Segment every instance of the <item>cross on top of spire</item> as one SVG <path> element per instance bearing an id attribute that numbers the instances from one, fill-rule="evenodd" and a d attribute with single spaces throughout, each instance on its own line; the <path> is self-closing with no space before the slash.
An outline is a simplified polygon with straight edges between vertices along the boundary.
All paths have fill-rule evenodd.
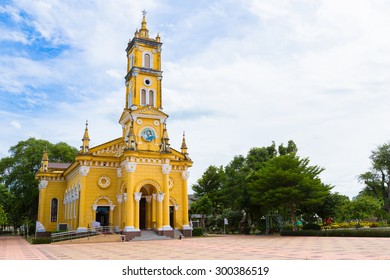
<path id="1" fill-rule="evenodd" d="M 144 17 L 145 16 L 146 16 L 147 13 L 145 9 L 142 11 Z"/>

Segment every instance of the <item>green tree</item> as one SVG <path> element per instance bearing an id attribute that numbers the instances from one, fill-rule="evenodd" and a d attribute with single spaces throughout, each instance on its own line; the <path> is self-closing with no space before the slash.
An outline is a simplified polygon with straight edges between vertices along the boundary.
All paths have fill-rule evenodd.
<path id="1" fill-rule="evenodd" d="M 368 194 L 376 198 L 380 201 L 383 201 L 383 206 L 387 213 L 390 213 L 390 143 L 385 143 L 385 144 L 378 146 L 376 150 L 372 151 L 370 158 L 371 162 L 371 169 L 364 173 L 359 176 L 359 181 L 365 183 L 365 188 L 363 189 L 362 194 Z"/>
<path id="2" fill-rule="evenodd" d="M 39 169 L 44 149 L 47 148 L 49 153 L 49 160 L 52 162 L 72 162 L 77 153 L 76 149 L 62 142 L 56 144 L 52 144 L 45 140 L 38 140 L 34 138 L 30 138 L 26 140 L 18 142 L 16 145 L 11 147 L 9 151 L 10 155 L 0 160 L 0 183 L 4 185 L 9 190 L 10 194 L 8 204 L 11 206 L 7 213 L 10 223 L 15 226 L 19 226 L 25 218 L 31 221 L 36 221 L 38 205 L 38 182 L 35 178 L 35 175 Z"/>
<path id="3" fill-rule="evenodd" d="M 253 202 L 258 205 L 272 209 L 283 208 L 288 210 L 292 222 L 295 228 L 295 217 L 298 209 L 302 207 L 307 207 L 322 203 L 330 191 L 331 187 L 323 184 L 318 176 L 324 169 L 317 166 L 310 166 L 308 157 L 301 159 L 294 153 L 289 153 L 274 158 L 268 161 L 263 168 L 256 172 L 254 180 L 251 183 L 250 189 Z"/>
<path id="4" fill-rule="evenodd" d="M 3 228 L 6 224 L 7 226 L 8 220 L 7 214 L 4 210 L 2 205 L 0 205 L 0 232 L 4 231 L 3 230 Z"/>
<path id="5" fill-rule="evenodd" d="M 205 194 L 197 200 L 191 204 L 191 212 L 194 214 L 200 214 L 203 228 L 205 227 L 205 221 L 206 217 L 212 213 L 213 208 L 213 204 L 207 194 Z"/>
<path id="6" fill-rule="evenodd" d="M 331 218 L 335 221 L 342 221 L 343 217 L 341 216 L 343 207 L 349 204 L 350 200 L 348 196 L 339 194 L 338 192 L 334 193 L 329 193 L 324 200 L 322 204 L 321 204 L 317 206 L 319 207 L 315 208 L 315 212 L 322 218 L 324 223 L 326 218 Z"/>
<path id="7" fill-rule="evenodd" d="M 224 184 L 222 190 L 224 208 L 229 208 L 237 210 L 245 209 L 246 210 L 249 206 L 249 195 L 247 189 L 247 177 L 249 173 L 248 168 L 245 163 L 246 159 L 242 155 L 238 156 L 235 156 L 231 162 L 225 167 L 225 179 Z"/>
<path id="8" fill-rule="evenodd" d="M 382 218 L 384 216 L 385 212 L 384 212 L 382 203 L 377 199 L 371 196 L 363 195 L 359 195 L 354 199 L 352 200 L 351 207 L 351 219 L 366 220 L 374 220 L 378 218 Z"/>
<path id="9" fill-rule="evenodd" d="M 223 168 L 214 166 L 209 166 L 200 179 L 198 179 L 196 184 L 192 185 L 193 190 L 196 198 L 201 198 L 206 195 L 212 202 L 212 214 L 218 213 L 222 209 L 223 197 L 221 192 L 223 187 L 225 178 L 225 174 Z"/>
<path id="10" fill-rule="evenodd" d="M 294 142 L 295 141 L 289 140 L 287 146 L 288 147 L 284 147 L 284 146 L 282 143 L 278 148 L 279 155 L 285 155 L 291 153 L 296 153 L 298 152 L 298 148 Z"/>
<path id="11" fill-rule="evenodd" d="M 224 220 L 226 218 L 228 221 L 228 230 L 230 230 L 233 234 L 237 231 L 239 230 L 240 225 L 240 221 L 241 221 L 243 217 L 243 213 L 242 212 L 237 210 L 233 210 L 229 208 L 226 209 L 225 208 L 221 215 L 222 220 Z"/>
<path id="12" fill-rule="evenodd" d="M 229 208 L 235 211 L 243 211 L 247 214 L 246 217 L 252 224 L 256 220 L 260 220 L 262 212 L 257 206 L 252 203 L 251 196 L 249 189 L 249 183 L 253 174 L 262 168 L 267 161 L 277 156 L 277 152 L 274 141 L 270 146 L 264 147 L 257 147 L 251 148 L 246 156 L 235 156 L 231 162 L 225 167 L 225 174 L 226 178 L 223 190 L 225 204 L 225 208 Z"/>

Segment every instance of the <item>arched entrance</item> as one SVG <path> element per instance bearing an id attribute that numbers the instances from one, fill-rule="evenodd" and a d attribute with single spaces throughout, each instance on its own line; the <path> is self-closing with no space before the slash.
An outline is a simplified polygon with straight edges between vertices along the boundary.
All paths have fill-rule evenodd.
<path id="1" fill-rule="evenodd" d="M 143 230 L 147 229 L 147 221 L 146 212 L 147 212 L 146 205 L 146 199 L 145 197 L 141 197 L 140 204 L 140 229 Z"/>
<path id="2" fill-rule="evenodd" d="M 142 230 L 152 229 L 153 227 L 153 216 L 152 211 L 153 213 L 152 198 L 152 194 L 157 192 L 156 191 L 156 187 L 150 184 L 146 184 L 139 189 L 142 194 L 139 204 L 139 229 Z"/>
<path id="3" fill-rule="evenodd" d="M 174 219 L 175 213 L 175 208 L 174 206 L 170 206 L 169 208 L 170 212 L 170 225 L 172 228 L 176 228 L 174 226 L 175 223 Z"/>
<path id="4" fill-rule="evenodd" d="M 100 196 L 95 199 L 95 200 L 92 206 L 92 210 L 93 209 L 95 213 L 92 217 L 92 219 L 96 222 L 100 223 L 100 226 L 108 226 L 112 225 L 113 221 L 113 211 L 115 207 L 112 202 L 110 198 L 107 196 Z"/>
<path id="5" fill-rule="evenodd" d="M 109 216 L 110 207 L 108 206 L 97 206 L 96 213 L 96 217 L 95 221 L 99 222 L 100 224 L 100 226 L 109 226 Z"/>

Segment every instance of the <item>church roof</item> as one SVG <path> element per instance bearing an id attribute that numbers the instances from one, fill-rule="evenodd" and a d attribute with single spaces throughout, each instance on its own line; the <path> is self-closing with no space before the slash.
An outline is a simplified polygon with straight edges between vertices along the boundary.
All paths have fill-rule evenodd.
<path id="1" fill-rule="evenodd" d="M 53 162 L 49 162 L 48 164 L 48 168 L 52 170 L 65 170 L 72 164 L 70 163 L 63 163 Z"/>

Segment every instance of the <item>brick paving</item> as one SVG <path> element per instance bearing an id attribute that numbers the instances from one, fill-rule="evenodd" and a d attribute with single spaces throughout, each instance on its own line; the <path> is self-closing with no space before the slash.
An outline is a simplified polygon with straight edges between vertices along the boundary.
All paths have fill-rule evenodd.
<path id="1" fill-rule="evenodd" d="M 386 238 L 310 237 L 251 236 L 228 235 L 226 236 L 164 240 L 119 242 L 72 244 L 48 244 L 32 245 L 19 236 L 0 236 L 0 260 L 127 260 L 131 259 L 138 260 L 247 260 L 390 260 L 390 239 Z"/>

